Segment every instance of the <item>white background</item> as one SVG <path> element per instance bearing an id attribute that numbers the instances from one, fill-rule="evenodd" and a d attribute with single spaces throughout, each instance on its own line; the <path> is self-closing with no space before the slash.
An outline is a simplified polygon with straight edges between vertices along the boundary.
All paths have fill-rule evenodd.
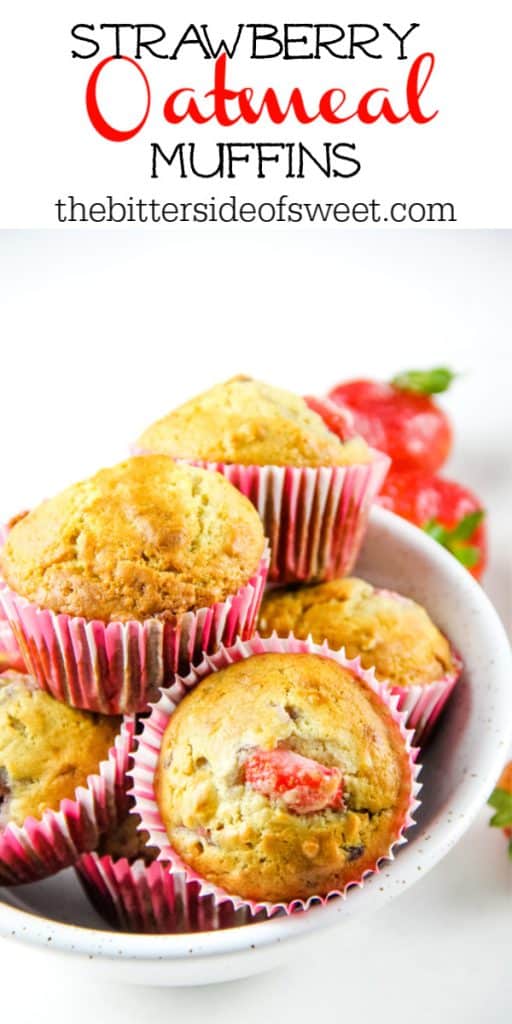
<path id="1" fill-rule="evenodd" d="M 6 227 L 55 227 L 55 199 L 72 194 L 91 203 L 111 193 L 122 199 L 132 195 L 178 202 L 234 193 L 258 202 L 285 193 L 307 200 L 454 202 L 461 227 L 503 227 L 512 225 L 509 179 L 509 93 L 508 74 L 512 12 L 505 0 L 488 0 L 484 6 L 476 0 L 385 0 L 340 3 L 335 0 L 285 0 L 241 5 L 232 0 L 196 0 L 180 6 L 157 0 L 148 5 L 138 0 L 52 0 L 51 5 L 28 0 L 22 4 L 8 4 L 2 14 L 2 58 L 0 62 L 3 155 L 0 165 L 0 225 Z M 152 109 L 142 134 L 121 145 L 103 140 L 93 130 L 86 116 L 84 99 L 87 80 L 98 60 L 72 60 L 70 29 L 74 23 L 133 22 L 151 21 L 163 24 L 176 38 L 190 22 L 209 24 L 213 33 L 231 33 L 239 21 L 273 22 L 393 23 L 401 29 L 416 20 L 422 26 L 411 37 L 411 57 L 431 49 L 437 56 L 436 72 L 428 88 L 427 110 L 439 109 L 439 116 L 429 124 L 325 125 L 276 127 L 268 123 L 221 130 L 211 125 L 190 129 L 166 125 L 161 113 L 166 96 L 177 86 L 194 85 L 202 92 L 211 87 L 212 66 L 191 48 L 176 63 L 148 59 L 142 63 L 150 78 L 153 96 Z M 213 143 L 224 140 L 289 141 L 299 138 L 314 148 L 324 141 L 356 141 L 364 169 L 354 179 L 332 181 L 313 175 L 304 182 L 285 182 L 277 172 L 269 181 L 256 183 L 248 173 L 233 182 L 179 181 L 172 170 L 153 183 L 150 179 L 150 142 L 157 141 L 167 150 L 183 139 L 200 140 L 204 158 L 211 164 Z M 229 72 L 234 86 L 275 87 L 282 96 L 300 83 L 309 102 L 328 88 L 343 86 L 352 100 L 371 87 L 388 84 L 392 96 L 403 79 L 406 62 L 397 61 L 388 47 L 384 60 L 252 61 L 238 57 Z M 141 81 L 125 74 L 128 66 L 118 61 L 110 87 L 107 76 L 102 84 L 102 101 L 120 129 L 132 125 L 141 107 Z"/>
<path id="2" fill-rule="evenodd" d="M 39 233 L 0 234 L 0 278 L 3 358 L 0 427 L 3 442 L 0 514 L 4 517 L 126 453 L 127 444 L 152 419 L 195 391 L 237 372 L 249 372 L 298 391 L 323 392 L 337 380 L 357 373 L 388 377 L 400 369 L 446 362 L 463 374 L 444 401 L 456 424 L 456 447 L 448 469 L 480 493 L 488 508 L 492 545 L 487 587 L 508 627 L 512 625 L 510 541 L 511 332 L 510 285 L 512 238 L 508 233 L 317 234 L 239 234 L 213 232 L 198 239 L 185 235 Z M 502 836 L 487 829 L 487 808 L 466 837 L 432 874 L 367 923 L 312 938 L 290 966 L 260 978 L 201 991 L 148 991 L 98 984 L 92 975 L 74 979 L 69 964 L 28 953 L 19 946 L 2 945 L 3 1012 L 15 1011 L 18 1021 L 63 1024 L 83 1024 L 178 1016 L 183 1020 L 257 1021 L 291 1016 L 304 1024 L 322 1012 L 334 1020 L 377 1020 L 387 1024 L 411 1012 L 417 1024 L 446 1019 L 456 1024 L 511 1022 L 512 984 L 509 955 L 512 914 L 512 870 Z"/>

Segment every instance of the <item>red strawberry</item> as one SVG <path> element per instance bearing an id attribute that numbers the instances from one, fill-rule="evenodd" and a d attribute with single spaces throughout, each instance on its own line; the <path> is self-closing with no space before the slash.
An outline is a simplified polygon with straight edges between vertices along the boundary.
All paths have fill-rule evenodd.
<path id="1" fill-rule="evenodd" d="M 448 549 L 476 578 L 480 578 L 485 568 L 487 557 L 487 539 L 484 521 L 485 512 L 479 499 L 466 487 L 456 482 L 436 475 L 423 472 L 401 472 L 392 467 L 377 499 L 378 503 L 425 530 L 431 536 Z"/>
<path id="2" fill-rule="evenodd" d="M 328 808 L 341 808 L 343 804 L 343 789 L 341 771 L 337 768 L 327 767 L 314 760 L 302 756 L 292 751 L 280 748 L 265 750 L 257 748 L 250 753 L 244 764 L 246 784 L 266 796 L 281 799 L 292 812 L 303 813 L 318 811 Z"/>
<path id="3" fill-rule="evenodd" d="M 509 840 L 509 855 L 512 860 L 512 762 L 509 762 L 505 767 L 498 781 L 497 785 L 488 801 L 489 805 L 495 809 L 495 813 L 490 821 L 491 826 L 502 828 L 506 836 Z"/>
<path id="4" fill-rule="evenodd" d="M 433 400 L 431 396 L 446 391 L 454 377 L 453 373 L 445 368 L 437 368 L 429 371 L 412 371 L 398 375 L 390 383 L 386 383 L 363 379 L 341 383 L 331 390 L 328 397 L 343 409 L 352 413 L 354 432 L 360 435 L 372 446 L 388 454 L 397 469 L 420 469 L 433 472 L 440 468 L 446 460 L 452 446 L 452 429 L 447 415 Z M 326 424 L 336 431 L 326 418 Z"/>

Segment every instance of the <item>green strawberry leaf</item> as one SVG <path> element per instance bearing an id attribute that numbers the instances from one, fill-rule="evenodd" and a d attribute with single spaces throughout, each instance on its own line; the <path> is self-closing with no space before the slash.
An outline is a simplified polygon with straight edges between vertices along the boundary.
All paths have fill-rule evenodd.
<path id="1" fill-rule="evenodd" d="M 432 519 L 425 523 L 422 528 L 425 532 L 435 540 L 443 545 L 447 546 L 449 531 L 440 523 L 436 519 Z"/>
<path id="2" fill-rule="evenodd" d="M 446 527 L 436 519 L 432 519 L 423 525 L 423 530 L 442 545 L 468 569 L 472 569 L 478 564 L 481 554 L 479 546 L 466 543 L 473 535 L 475 531 L 484 518 L 485 514 L 484 509 L 478 509 L 463 517 L 456 526 L 450 529 Z"/>
<path id="3" fill-rule="evenodd" d="M 490 820 L 490 826 L 502 828 L 512 824 L 512 793 L 496 786 L 487 803 L 497 811 Z"/>
<path id="4" fill-rule="evenodd" d="M 455 540 L 469 540 L 477 528 L 483 520 L 486 512 L 482 509 L 478 509 L 463 517 L 455 527 L 450 532 L 451 537 Z"/>
<path id="5" fill-rule="evenodd" d="M 478 563 L 481 556 L 481 553 L 479 548 L 475 546 L 456 542 L 451 542 L 447 547 L 451 554 L 455 556 L 457 559 L 465 568 L 470 569 L 474 568 Z"/>
<path id="6" fill-rule="evenodd" d="M 391 385 L 399 390 L 408 391 L 420 394 L 428 395 L 441 393 L 447 390 L 457 375 L 452 371 L 445 367 L 438 367 L 430 370 L 423 371 L 419 370 L 413 370 L 401 373 L 395 376 L 391 381 Z"/>

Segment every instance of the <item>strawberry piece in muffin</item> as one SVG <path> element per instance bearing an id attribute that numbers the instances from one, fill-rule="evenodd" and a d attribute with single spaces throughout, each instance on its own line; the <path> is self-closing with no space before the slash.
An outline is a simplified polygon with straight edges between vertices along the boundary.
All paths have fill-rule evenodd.
<path id="1" fill-rule="evenodd" d="M 245 762 L 245 782 L 258 792 L 271 798 L 281 798 L 289 810 L 299 813 L 316 812 L 328 808 L 334 809 L 343 807 L 343 788 L 341 772 L 337 767 L 329 768 L 312 759 L 305 757 L 290 750 L 277 748 L 272 750 L 254 749 Z"/>

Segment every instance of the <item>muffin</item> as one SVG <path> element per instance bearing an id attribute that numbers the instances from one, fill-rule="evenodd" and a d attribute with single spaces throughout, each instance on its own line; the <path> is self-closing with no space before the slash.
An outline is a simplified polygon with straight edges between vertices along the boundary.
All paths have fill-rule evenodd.
<path id="1" fill-rule="evenodd" d="M 72 863 L 80 853 L 94 845 L 104 825 L 116 822 L 116 811 L 119 803 L 115 788 L 113 763 L 107 762 L 120 731 L 120 718 L 101 716 L 74 709 L 56 700 L 36 687 L 30 677 L 13 672 L 0 674 L 0 883 L 5 884 L 43 877 Z"/>
<path id="2" fill-rule="evenodd" d="M 73 485 L 29 513 L 12 528 L 0 556 L 0 568 L 5 580 L 13 590 L 36 605 L 61 613 L 106 622 L 158 618 L 174 621 L 182 613 L 218 603 L 237 591 L 256 572 L 263 553 L 264 541 L 262 527 L 249 502 L 222 478 L 193 467 L 180 466 L 161 456 L 133 458 Z"/>
<path id="3" fill-rule="evenodd" d="M 179 466 L 164 456 L 150 455 L 127 460 L 71 487 L 43 503 L 14 524 L 0 553 L 0 569 L 5 584 L 0 597 L 29 667 L 44 688 L 78 706 L 111 713 L 141 709 L 178 667 L 184 672 L 203 649 L 214 650 L 226 629 L 230 635 L 228 642 L 252 632 L 266 572 L 265 541 L 261 523 L 249 501 L 219 475 L 189 466 Z M 32 612 L 36 608 L 45 611 L 46 617 Z"/>
<path id="4" fill-rule="evenodd" d="M 141 450 L 161 452 L 172 457 L 248 465 L 314 467 L 371 462 L 371 454 L 366 443 L 358 437 L 343 443 L 325 425 L 321 417 L 309 409 L 302 397 L 245 376 L 238 376 L 214 387 L 177 408 L 147 428 L 136 443 Z"/>
<path id="5" fill-rule="evenodd" d="M 136 806 L 153 842 L 187 878 L 200 880 L 206 892 L 248 903 L 252 909 L 286 907 L 343 892 L 348 885 L 360 882 L 389 852 L 409 823 L 414 794 L 414 774 L 408 742 L 398 715 L 390 707 L 383 688 L 361 669 L 355 669 L 338 654 L 294 639 L 266 642 L 257 639 L 215 655 L 215 667 L 176 705 L 165 695 L 144 727 L 134 765 Z M 159 750 L 153 781 L 154 799 L 147 801 L 149 756 Z"/>
<path id="6" fill-rule="evenodd" d="M 380 488 L 389 464 L 388 458 L 370 449 L 361 438 L 353 438 L 343 442 L 327 428 L 320 416 L 309 408 L 301 397 L 241 375 L 218 385 L 181 406 L 149 427 L 138 440 L 136 450 L 157 452 L 214 469 L 223 474 L 251 500 L 260 513 L 273 552 L 269 578 L 284 581 L 322 580 L 348 571 L 357 554 L 371 501 Z"/>
<path id="7" fill-rule="evenodd" d="M 261 635 L 268 636 L 275 630 L 280 636 L 287 636 L 290 631 L 300 638 L 311 636 L 317 644 L 326 640 L 331 648 L 337 650 L 343 646 L 348 658 L 359 656 L 365 668 L 375 667 L 377 677 L 392 684 L 401 686 L 424 685 L 437 680 L 455 669 L 452 651 L 449 642 L 432 621 L 424 608 L 410 599 L 389 591 L 375 588 L 367 581 L 357 578 L 342 578 L 316 586 L 272 591 L 265 596 L 260 612 L 258 628 Z"/>
<path id="8" fill-rule="evenodd" d="M 409 724 L 422 727 L 414 739 L 424 741 L 431 721 L 425 721 L 425 698 L 427 693 L 436 698 L 430 710 L 440 712 L 439 699 L 444 696 L 443 706 L 460 674 L 461 666 L 447 639 L 434 624 L 425 609 L 413 601 L 390 591 L 375 588 L 369 583 L 359 578 L 343 578 L 316 586 L 274 591 L 267 594 L 261 608 L 258 628 L 263 637 L 274 633 L 285 637 L 291 632 L 299 638 L 311 637 L 317 644 L 326 641 L 335 651 L 343 647 L 348 658 L 359 657 L 364 668 L 374 667 L 377 678 L 387 683 L 407 706 Z M 417 721 L 411 699 L 415 694 L 423 709 L 421 721 Z"/>

